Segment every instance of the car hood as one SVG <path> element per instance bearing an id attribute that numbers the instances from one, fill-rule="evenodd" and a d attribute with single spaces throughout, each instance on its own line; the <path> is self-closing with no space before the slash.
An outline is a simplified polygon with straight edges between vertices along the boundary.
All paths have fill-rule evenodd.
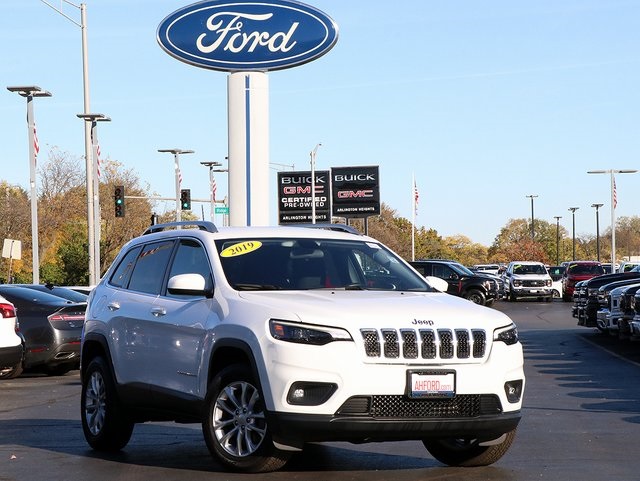
<path id="1" fill-rule="evenodd" d="M 508 316 L 496 310 L 474 304 L 468 300 L 446 294 L 388 291 L 343 291 L 324 289 L 322 290 L 296 291 L 242 292 L 238 295 L 243 301 L 240 305 L 249 303 L 256 307 L 260 307 L 264 314 L 270 318 L 336 326 L 381 327 L 422 327 L 447 328 L 462 327 L 475 328 L 481 325 L 489 330 L 507 325 L 512 322 Z"/>

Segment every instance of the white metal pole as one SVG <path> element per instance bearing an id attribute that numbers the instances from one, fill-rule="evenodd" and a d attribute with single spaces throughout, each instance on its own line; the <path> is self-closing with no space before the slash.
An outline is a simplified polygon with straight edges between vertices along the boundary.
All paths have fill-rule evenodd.
<path id="1" fill-rule="evenodd" d="M 99 281 L 101 272 L 100 263 L 100 231 L 101 223 L 99 195 L 98 155 L 97 121 L 94 118 L 91 122 L 92 157 L 91 166 L 93 182 L 93 205 L 94 247 L 93 252 L 94 266 L 94 270 L 96 281 L 96 285 Z"/>
<path id="2" fill-rule="evenodd" d="M 179 153 L 175 151 L 174 156 L 175 179 L 176 199 L 176 221 L 179 222 L 181 221 L 181 208 L 180 195 L 181 191 L 180 184 L 180 178 Z"/>
<path id="3" fill-rule="evenodd" d="M 33 100 L 33 97 L 30 93 L 27 97 L 27 117 L 28 131 L 29 153 L 30 175 L 30 181 L 32 240 L 32 280 L 33 284 L 39 284 L 39 249 L 38 226 L 37 201 L 36 178 L 36 156 L 34 138 Z"/>
<path id="4" fill-rule="evenodd" d="M 612 231 L 611 236 L 611 255 L 612 271 L 610 272 L 615 272 L 616 252 L 615 254 L 616 249 L 615 220 L 615 208 L 614 201 L 615 185 L 614 170 L 610 169 L 610 174 L 611 210 L 611 227 Z"/>
<path id="5" fill-rule="evenodd" d="M 83 122 L 84 126 L 85 148 L 86 184 L 87 196 L 87 213 L 88 235 L 89 275 L 89 285 L 93 285 L 97 284 L 98 278 L 96 270 L 96 250 L 94 200 L 94 185 L 93 176 L 94 172 L 92 158 L 91 125 L 87 122 Z M 87 26 L 86 5 L 80 3 L 81 21 L 81 26 L 83 70 L 83 85 L 84 115 L 89 114 L 90 108 L 89 76 L 88 57 Z"/>

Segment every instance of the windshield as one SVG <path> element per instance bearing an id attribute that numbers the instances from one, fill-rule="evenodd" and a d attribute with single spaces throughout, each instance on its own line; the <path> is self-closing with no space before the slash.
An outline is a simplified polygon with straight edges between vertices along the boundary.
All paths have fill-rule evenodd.
<path id="1" fill-rule="evenodd" d="M 514 265 L 513 270 L 513 274 L 524 275 L 531 275 L 529 274 L 542 275 L 547 274 L 546 268 L 541 264 L 517 264 L 519 265 Z"/>
<path id="2" fill-rule="evenodd" d="M 216 245 L 225 275 L 230 285 L 237 290 L 287 290 L 332 289 L 362 290 L 366 289 L 426 291 L 432 290 L 422 277 L 404 264 L 400 258 L 380 244 L 373 242 L 299 238 L 248 238 L 216 241 Z"/>
<path id="3" fill-rule="evenodd" d="M 450 265 L 457 273 L 466 276 L 475 276 L 474 272 L 465 266 L 456 262 L 452 262 Z"/>

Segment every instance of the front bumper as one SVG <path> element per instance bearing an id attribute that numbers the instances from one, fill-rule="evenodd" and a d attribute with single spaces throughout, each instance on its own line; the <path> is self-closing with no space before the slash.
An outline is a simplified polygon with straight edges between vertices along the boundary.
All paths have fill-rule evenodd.
<path id="1" fill-rule="evenodd" d="M 517 298 L 532 297 L 551 297 L 553 294 L 551 288 L 533 287 L 512 287 L 510 292 L 512 296 Z"/>
<path id="2" fill-rule="evenodd" d="M 316 442 L 341 441 L 354 443 L 402 440 L 421 440 L 431 438 L 465 438 L 470 437 L 487 441 L 495 439 L 517 427 L 521 417 L 520 411 L 498 414 L 485 414 L 470 418 L 453 417 L 415 418 L 391 418 L 349 414 L 321 415 L 285 413 L 267 413 L 269 425 L 272 429 L 273 441 L 281 445 L 300 449 L 305 442 Z"/>

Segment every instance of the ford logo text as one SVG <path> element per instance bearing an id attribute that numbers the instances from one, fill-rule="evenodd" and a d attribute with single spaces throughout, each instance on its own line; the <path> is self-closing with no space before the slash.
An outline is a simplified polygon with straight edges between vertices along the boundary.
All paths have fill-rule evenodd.
<path id="1" fill-rule="evenodd" d="M 324 13 L 308 5 L 292 0 L 243 1 L 239 0 L 208 0 L 184 7 L 167 16 L 160 24 L 157 31 L 157 41 L 167 53 L 181 61 L 204 68 L 225 71 L 265 71 L 283 69 L 306 63 L 323 55 L 333 47 L 337 40 L 338 28 L 334 21 Z"/>

